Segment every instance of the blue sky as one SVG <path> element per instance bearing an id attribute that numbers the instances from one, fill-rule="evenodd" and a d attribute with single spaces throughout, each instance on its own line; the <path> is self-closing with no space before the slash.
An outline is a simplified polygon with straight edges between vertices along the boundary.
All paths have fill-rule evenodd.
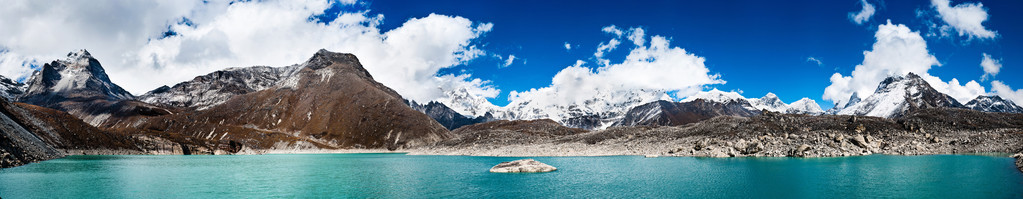
<path id="1" fill-rule="evenodd" d="M 504 61 L 495 58 L 475 60 L 466 65 L 445 70 L 455 73 L 465 70 L 477 77 L 492 80 L 504 93 L 490 101 L 499 105 L 507 104 L 507 91 L 516 90 L 520 91 L 549 85 L 554 74 L 578 60 L 590 60 L 598 44 L 610 38 L 601 28 L 608 25 L 623 27 L 643 27 L 648 34 L 670 37 L 673 44 L 706 59 L 706 65 L 712 72 L 719 73 L 727 84 L 710 86 L 722 90 L 742 90 L 745 97 L 759 97 L 772 91 L 788 104 L 805 96 L 823 103 L 822 92 L 830 83 L 828 78 L 836 72 L 848 75 L 864 59 L 862 51 L 871 50 L 877 25 L 890 20 L 926 34 L 930 16 L 920 18 L 918 11 L 932 9 L 929 1 L 868 1 L 877 7 L 876 15 L 862 25 L 853 24 L 848 15 L 861 9 L 860 1 L 660 1 L 625 3 L 618 1 L 588 1 L 584 3 L 563 1 L 519 1 L 509 2 L 487 1 L 446 1 L 423 3 L 419 1 L 376 1 L 369 4 L 368 9 L 386 15 L 382 28 L 392 28 L 409 18 L 420 17 L 433 13 L 462 16 L 472 20 L 494 23 L 494 29 L 482 38 L 485 49 L 522 58 L 526 62 L 516 62 L 508 67 L 501 67 Z M 982 3 L 992 17 L 983 24 L 1000 35 L 994 39 L 969 39 L 965 37 L 925 37 L 929 49 L 943 66 L 931 68 L 930 73 L 943 79 L 978 80 L 984 73 L 980 65 L 983 52 L 1002 59 L 1003 67 L 996 78 L 1010 85 L 1023 84 L 1019 79 L 1020 70 L 1017 66 L 1023 54 L 1023 31 L 1018 20 L 1023 18 L 1018 9 L 1023 5 L 1017 1 L 991 1 Z M 626 50 L 612 52 L 612 60 L 621 59 Z M 809 56 L 821 60 L 822 66 L 807 60 Z M 574 46 L 570 51 L 563 48 L 566 42 Z M 826 110 L 831 104 L 820 103 Z M 987 88 L 989 82 L 980 82 Z"/>
<path id="2" fill-rule="evenodd" d="M 163 85 L 170 85 L 221 69 L 256 65 L 283 66 L 300 63 L 319 48 L 356 54 L 375 79 L 414 101 L 444 101 L 461 113 L 470 113 L 479 99 L 500 106 L 528 101 L 563 107 L 597 97 L 609 104 L 622 104 L 634 97 L 647 101 L 661 98 L 665 90 L 677 100 L 701 90 L 740 91 L 745 97 L 758 98 L 772 91 L 788 104 L 807 96 L 826 109 L 855 92 L 871 92 L 883 76 L 913 72 L 922 74 L 935 88 L 964 102 L 978 95 L 998 95 L 1018 102 L 1023 101 L 1023 82 L 1019 67 L 1023 53 L 1023 31 L 1020 1 L 971 1 L 955 0 L 879 1 L 875 0 L 807 1 L 488 1 L 449 0 L 445 1 L 271 0 L 260 1 L 202 0 L 160 1 L 106 0 L 102 2 L 64 1 L 1 0 L 6 5 L 0 11 L 0 75 L 25 80 L 38 66 L 78 49 L 87 49 L 102 62 L 113 81 L 137 96 Z M 599 56 L 598 49 L 614 40 L 621 44 Z M 474 97 L 470 100 L 452 97 L 462 90 Z M 981 65 L 985 53 L 989 57 L 987 72 Z M 852 15 L 864 13 L 865 21 L 856 22 Z"/>

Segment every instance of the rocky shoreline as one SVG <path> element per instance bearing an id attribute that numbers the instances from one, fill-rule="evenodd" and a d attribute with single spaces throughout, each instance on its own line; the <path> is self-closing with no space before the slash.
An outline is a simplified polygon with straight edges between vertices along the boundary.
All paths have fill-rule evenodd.
<path id="1" fill-rule="evenodd" d="M 899 119 L 851 116 L 813 116 L 789 114 L 766 113 L 752 117 L 721 116 L 697 123 L 678 126 L 656 126 L 614 127 L 604 130 L 565 135 L 525 133 L 515 133 L 524 129 L 539 128 L 554 132 L 572 132 L 565 129 L 555 129 L 543 122 L 523 122 L 510 126 L 468 127 L 452 132 L 459 137 L 430 146 L 415 148 L 409 155 L 525 156 L 594 156 L 629 155 L 716 157 L 834 157 L 878 154 L 909 155 L 996 153 L 1014 154 L 1023 151 L 1023 118 L 1018 114 L 991 114 L 959 109 L 925 109 Z"/>

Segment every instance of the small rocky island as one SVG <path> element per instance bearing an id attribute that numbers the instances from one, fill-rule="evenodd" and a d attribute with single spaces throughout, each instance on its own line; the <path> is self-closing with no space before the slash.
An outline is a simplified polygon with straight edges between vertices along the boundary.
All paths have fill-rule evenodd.
<path id="1" fill-rule="evenodd" d="M 549 172 L 557 170 L 557 168 L 535 160 L 531 159 L 523 159 L 507 162 L 503 162 L 491 168 L 489 172 L 498 173 L 530 173 Z"/>

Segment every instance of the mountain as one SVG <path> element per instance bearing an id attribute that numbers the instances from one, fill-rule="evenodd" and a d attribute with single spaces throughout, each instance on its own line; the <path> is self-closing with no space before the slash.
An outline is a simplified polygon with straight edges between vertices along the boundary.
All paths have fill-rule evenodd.
<path id="1" fill-rule="evenodd" d="M 7 100 L 14 100 L 17 96 L 22 95 L 25 91 L 24 84 L 10 79 L 0 75 L 0 98 L 3 98 Z"/>
<path id="2" fill-rule="evenodd" d="M 895 76 L 889 77 L 882 81 L 874 93 L 868 97 L 841 110 L 836 114 L 845 115 L 856 115 L 871 116 L 891 118 L 899 117 L 910 111 L 923 108 L 942 107 L 946 107 L 959 108 L 964 106 L 953 98 L 932 88 L 926 81 L 919 76 L 913 73 L 909 73 L 903 76 Z"/>
<path id="3" fill-rule="evenodd" d="M 83 49 L 75 52 L 70 52 L 65 59 L 52 61 L 51 63 L 44 64 L 41 70 L 34 73 L 30 79 L 27 91 L 20 99 L 20 101 L 30 102 L 45 103 L 61 101 L 71 98 L 90 98 L 110 100 L 124 100 L 134 98 L 131 94 L 115 84 L 111 82 L 100 63 L 87 51 Z"/>
<path id="4" fill-rule="evenodd" d="M 975 110 L 987 112 L 994 112 L 1017 113 L 1023 113 L 1023 108 L 1017 105 L 1011 101 L 1005 100 L 998 96 L 978 96 L 978 97 L 968 102 L 965 107 Z"/>
<path id="5" fill-rule="evenodd" d="M 180 107 L 203 110 L 222 103 L 234 96 L 259 91 L 273 87 L 294 74 L 302 68 L 297 65 L 283 67 L 276 67 L 258 66 L 242 68 L 231 68 L 210 73 L 206 75 L 196 77 L 192 80 L 176 84 L 172 87 L 163 86 L 138 97 L 139 100 L 148 103 L 173 107 Z"/>
<path id="6" fill-rule="evenodd" d="M 193 139 L 189 139 L 174 133 L 156 133 L 142 129 L 101 129 L 88 124 L 65 112 L 48 108 L 22 103 L 10 103 L 4 99 L 0 99 L 0 144 L 0 168 L 16 166 L 33 162 L 62 157 L 66 155 L 80 154 L 189 154 L 194 149 L 208 148 L 212 145 Z"/>
<path id="7" fill-rule="evenodd" d="M 638 106 L 627 112 L 623 120 L 613 126 L 675 126 L 698 122 L 718 116 L 726 115 L 747 117 L 759 114 L 759 112 L 751 110 L 748 102 L 744 100 L 711 100 L 700 98 L 679 102 L 673 102 L 662 100 L 657 101 Z"/>
<path id="8" fill-rule="evenodd" d="M 832 115 L 836 114 L 841 111 L 841 110 L 851 106 L 863 100 L 859 97 L 857 92 L 853 92 L 849 99 L 844 103 L 846 104 L 842 104 L 842 102 L 836 102 L 832 108 L 825 111 L 826 114 L 830 114 Z"/>
<path id="9" fill-rule="evenodd" d="M 789 105 L 788 104 L 788 109 L 784 111 L 784 113 L 795 114 L 819 115 L 821 115 L 825 113 L 815 101 L 811 99 L 807 98 L 803 98 Z"/>
<path id="10" fill-rule="evenodd" d="M 440 102 L 432 101 L 426 104 L 419 104 L 410 100 L 409 104 L 412 108 L 429 116 L 449 130 L 453 130 L 463 126 L 468 125 L 486 122 L 494 120 L 494 118 L 490 113 L 486 113 L 485 115 L 477 117 L 472 117 L 460 114 Z"/>
<path id="11" fill-rule="evenodd" d="M 779 112 L 783 113 L 790 108 L 783 102 L 773 93 L 767 93 L 766 95 L 758 99 L 748 99 L 751 105 L 757 110 L 766 110 L 774 112 Z"/>
<path id="12" fill-rule="evenodd" d="M 204 109 L 197 109 L 169 115 L 129 119 L 121 122 L 115 127 L 146 129 L 164 132 L 182 132 L 189 136 L 219 143 L 236 142 L 243 146 L 255 149 L 278 150 L 306 150 L 352 148 L 381 148 L 394 149 L 431 144 L 451 136 L 448 130 L 428 116 L 409 107 L 400 95 L 391 89 L 375 81 L 354 55 L 319 50 L 308 61 L 280 71 L 295 71 L 281 74 L 291 74 L 267 79 L 278 79 L 272 84 L 265 84 L 266 88 L 252 92 L 238 92 L 227 100 Z M 246 82 L 235 79 L 227 82 Z M 228 89 L 211 89 L 215 91 L 224 91 Z M 176 86 L 180 89 L 188 86 Z"/>
<path id="13" fill-rule="evenodd" d="M 22 165 L 33 162 L 57 158 L 62 157 L 62 154 L 23 126 L 24 122 L 17 119 L 11 109 L 12 105 L 5 99 L 0 99 L 0 168 L 4 168 Z"/>
<path id="14" fill-rule="evenodd" d="M 525 120 L 550 119 L 570 128 L 593 129 L 604 129 L 623 119 L 627 111 L 636 106 L 655 101 L 670 99 L 668 95 L 661 91 L 647 90 L 623 90 L 621 91 L 596 91 L 592 97 L 587 99 L 571 101 L 567 103 L 557 103 L 526 100 L 517 100 L 494 112 L 495 119 L 506 120 Z"/>
<path id="15" fill-rule="evenodd" d="M 65 111 L 94 126 L 103 126 L 109 121 L 139 115 L 156 115 L 169 114 L 170 111 L 155 106 L 131 100 L 135 97 L 117 85 L 111 82 L 100 62 L 85 50 L 78 51 L 69 53 L 65 59 L 53 61 L 43 65 L 41 70 L 34 73 L 28 82 L 27 92 L 17 98 L 18 101 L 55 109 Z"/>

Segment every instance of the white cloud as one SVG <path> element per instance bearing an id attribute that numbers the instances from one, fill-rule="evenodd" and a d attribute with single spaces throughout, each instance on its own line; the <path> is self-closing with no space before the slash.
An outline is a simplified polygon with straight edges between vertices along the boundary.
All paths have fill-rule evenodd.
<path id="1" fill-rule="evenodd" d="M 396 28 L 385 32 L 378 28 L 384 15 L 373 15 L 363 11 L 341 13 L 336 20 L 326 24 L 308 20 L 311 16 L 320 15 L 332 5 L 326 0 L 293 1 L 211 2 L 207 4 L 200 2 L 170 1 L 166 2 L 130 1 L 107 4 L 74 1 L 53 3 L 33 1 L 15 2 L 0 13 L 1 39 L 0 44 L 15 52 L 45 60 L 54 59 L 73 49 L 86 48 L 104 64 L 112 80 L 133 93 L 140 94 L 161 85 L 170 85 L 223 68 L 259 65 L 282 66 L 303 62 L 317 50 L 323 48 L 333 51 L 354 53 L 376 80 L 394 89 L 407 98 L 418 101 L 429 101 L 444 97 L 444 91 L 465 87 L 471 93 L 486 97 L 495 97 L 499 91 L 487 81 L 476 79 L 467 74 L 439 75 L 438 70 L 464 64 L 487 53 L 477 47 L 476 40 L 494 27 L 489 23 L 476 23 L 462 17 L 433 14 L 408 20 Z M 161 39 L 168 26 L 178 34 Z M 183 17 L 188 18 L 192 24 L 178 24 Z M 1 71 L 11 70 L 6 65 Z"/>
<path id="2" fill-rule="evenodd" d="M 838 102 L 838 106 L 843 106 L 853 92 L 857 92 L 863 97 L 873 93 L 881 81 L 890 76 L 914 73 L 919 75 L 938 91 L 948 94 L 960 101 L 966 101 L 971 100 L 977 96 L 985 93 L 984 88 L 973 80 L 962 86 L 956 78 L 944 83 L 940 78 L 930 75 L 928 71 L 932 66 L 941 65 L 935 57 L 929 53 L 926 42 L 920 34 L 911 30 L 904 25 L 900 24 L 895 25 L 889 20 L 887 24 L 880 24 L 875 35 L 876 41 L 870 51 L 864 51 L 864 61 L 856 67 L 849 77 L 838 73 L 833 74 L 829 80 L 833 83 L 826 88 L 822 99 Z"/>
<path id="3" fill-rule="evenodd" d="M 86 48 L 95 56 L 105 58 L 103 66 L 114 66 L 113 69 L 118 69 L 127 64 L 125 60 L 134 51 L 151 39 L 159 37 L 166 29 L 168 25 L 180 21 L 183 16 L 187 15 L 202 5 L 202 1 L 152 1 L 112 0 L 104 2 L 86 1 L 47 1 L 18 0 L 4 2 L 0 9 L 0 42 L 0 48 L 6 48 L 10 52 L 3 55 L 4 64 L 0 65 L 0 74 L 16 79 L 28 77 L 34 69 L 22 66 L 21 62 L 28 60 L 36 60 L 46 62 L 61 58 L 71 51 Z"/>
<path id="4" fill-rule="evenodd" d="M 648 44 L 633 47 L 622 62 L 603 65 L 597 68 L 589 68 L 583 60 L 578 60 L 575 64 L 560 71 L 553 77 L 551 85 L 520 92 L 514 91 L 509 95 L 510 107 L 521 106 L 547 107 L 552 106 L 559 106 L 566 107 L 571 105 L 588 103 L 611 104 L 625 103 L 631 100 L 646 101 L 659 99 L 667 93 L 676 93 L 676 97 L 681 98 L 700 91 L 706 85 L 726 83 L 717 75 L 711 73 L 704 63 L 705 58 L 692 54 L 681 48 L 672 46 L 667 38 L 660 36 L 651 36 Z M 586 101 L 595 99 L 603 102 Z M 598 52 L 603 52 L 603 48 L 598 48 Z"/>
<path id="5" fill-rule="evenodd" d="M 627 39 L 633 42 L 634 45 L 639 46 L 644 46 L 646 41 L 645 37 L 645 33 L 644 29 L 640 28 L 630 28 L 629 33 Z"/>
<path id="6" fill-rule="evenodd" d="M 865 0 L 861 0 L 862 7 L 861 11 L 857 12 L 850 12 L 848 15 L 850 20 L 855 23 L 859 25 L 861 25 L 866 22 L 870 20 L 870 18 L 874 15 L 875 11 L 875 7 L 871 4 Z"/>
<path id="7" fill-rule="evenodd" d="M 938 17 L 946 24 L 939 27 L 943 35 L 947 35 L 953 29 L 958 32 L 959 36 L 967 35 L 971 38 L 991 39 L 997 36 L 997 32 L 989 30 L 981 24 L 988 19 L 988 14 L 982 3 L 963 3 L 952 7 L 950 0 L 931 0 L 932 6 L 938 13 Z"/>
<path id="8" fill-rule="evenodd" d="M 572 45 L 570 43 L 566 42 L 564 44 L 564 49 L 565 47 L 566 51 L 570 51 L 572 49 Z"/>
<path id="9" fill-rule="evenodd" d="M 514 63 L 514 62 L 516 58 L 516 56 L 514 55 L 509 55 L 507 59 L 506 59 L 504 64 L 503 67 L 507 67 Z"/>
<path id="10" fill-rule="evenodd" d="M 811 56 L 806 59 L 807 62 L 810 62 L 815 64 L 819 66 L 823 66 L 823 62 L 819 59 L 815 57 L 813 57 Z"/>
<path id="11" fill-rule="evenodd" d="M 602 31 L 606 33 L 614 35 L 617 37 L 621 37 L 624 33 L 625 32 L 614 25 L 610 25 L 602 28 Z"/>
<path id="12" fill-rule="evenodd" d="M 20 54 L 6 51 L 4 50 L 0 50 L 0 76 L 8 77 L 15 80 L 19 80 L 23 78 L 27 78 L 29 74 L 33 71 L 32 65 L 38 66 L 43 64 L 32 58 L 24 56 Z"/>
<path id="13" fill-rule="evenodd" d="M 991 82 L 992 86 L 992 92 L 1005 99 L 1013 101 L 1016 104 L 1023 104 L 1023 89 L 1014 90 L 1007 85 L 999 81 L 996 80 Z"/>
<path id="14" fill-rule="evenodd" d="M 617 48 L 617 46 L 621 43 L 618 39 L 614 38 L 613 38 L 607 42 L 602 42 L 599 44 L 597 49 L 595 53 L 594 52 L 594 57 L 601 61 L 602 63 L 600 64 L 607 65 L 606 60 L 602 60 L 603 56 L 604 58 L 604 53 L 608 52 Z"/>
<path id="15" fill-rule="evenodd" d="M 989 54 L 983 52 L 982 57 L 983 55 L 982 61 L 980 64 L 983 69 L 984 73 L 984 75 L 982 75 L 981 80 L 985 80 L 989 78 L 992 78 L 1000 72 L 1000 68 L 1002 67 L 1001 60 L 997 60 L 992 58 Z"/>

